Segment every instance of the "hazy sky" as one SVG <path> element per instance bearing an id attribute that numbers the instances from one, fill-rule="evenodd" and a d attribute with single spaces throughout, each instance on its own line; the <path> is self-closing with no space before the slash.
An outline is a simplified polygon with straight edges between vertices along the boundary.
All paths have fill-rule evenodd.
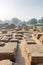
<path id="1" fill-rule="evenodd" d="M 34 18 L 41 19 L 39 18 L 43 17 L 43 0 L 0 0 L 0 18 L 1 20 L 10 19 L 14 17 L 16 17 L 22 20 L 28 20 L 32 18 Z"/>

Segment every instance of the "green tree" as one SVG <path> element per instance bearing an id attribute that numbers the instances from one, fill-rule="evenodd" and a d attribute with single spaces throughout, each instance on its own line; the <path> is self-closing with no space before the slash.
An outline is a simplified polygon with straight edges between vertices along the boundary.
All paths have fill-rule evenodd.
<path id="1" fill-rule="evenodd" d="M 12 18 L 11 21 L 12 24 L 19 24 L 21 20 L 20 20 L 16 18 Z"/>
<path id="2" fill-rule="evenodd" d="M 34 18 L 30 20 L 27 22 L 30 24 L 37 24 L 37 19 Z"/>
<path id="3" fill-rule="evenodd" d="M 39 19 L 38 23 L 43 23 L 43 17 L 40 19 Z"/>
<path id="4" fill-rule="evenodd" d="M 3 22 L 4 21 L 0 20 L 0 24 L 3 24 Z"/>
<path id="5" fill-rule="evenodd" d="M 10 24 L 11 23 L 10 20 L 5 20 L 4 23 L 6 23 Z"/>

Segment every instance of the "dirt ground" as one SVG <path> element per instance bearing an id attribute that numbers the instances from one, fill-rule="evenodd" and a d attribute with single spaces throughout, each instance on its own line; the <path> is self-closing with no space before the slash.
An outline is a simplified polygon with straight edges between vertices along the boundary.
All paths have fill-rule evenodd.
<path id="1" fill-rule="evenodd" d="M 29 61 L 28 60 L 27 56 L 25 52 L 25 40 L 22 40 L 20 44 L 18 44 L 17 56 L 16 63 L 22 65 L 30 65 Z M 24 44 L 23 45 L 23 43 L 24 43 Z"/>

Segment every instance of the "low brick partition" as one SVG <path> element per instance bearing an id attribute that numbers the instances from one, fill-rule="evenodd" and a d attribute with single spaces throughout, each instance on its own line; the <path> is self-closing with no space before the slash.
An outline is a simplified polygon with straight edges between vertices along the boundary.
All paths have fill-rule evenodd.
<path id="1" fill-rule="evenodd" d="M 43 63 L 43 57 L 32 57 L 32 63 L 38 64 L 39 62 L 39 64 L 42 63 Z"/>
<path id="2" fill-rule="evenodd" d="M 28 55 L 28 60 L 29 62 L 29 58 L 31 54 L 31 62 L 36 64 L 41 63 L 43 63 L 43 45 L 35 44 L 37 45 L 32 44 L 30 45 L 29 43 L 25 49 L 26 55 Z M 30 55 L 29 56 L 29 54 L 30 54 Z"/>
<path id="3" fill-rule="evenodd" d="M 8 60 L 2 60 L 0 61 L 0 65 L 13 65 L 13 61 L 12 63 L 11 61 L 7 59 Z"/>
<path id="4" fill-rule="evenodd" d="M 13 38 L 8 41 L 10 42 L 17 42 L 18 44 L 19 40 L 17 39 Z"/>
<path id="5" fill-rule="evenodd" d="M 3 37 L 0 41 L 4 42 L 8 42 L 11 38 L 11 36 L 5 36 L 7 35 L 3 36 Z"/>
<path id="6" fill-rule="evenodd" d="M 3 47 L 5 44 L 5 42 L 0 42 L 0 47 Z"/>
<path id="7" fill-rule="evenodd" d="M 9 60 L 15 61 L 16 57 L 17 47 L 17 43 L 11 42 L 5 43 L 5 46 L 1 47 L 0 48 L 0 60 L 7 59 L 11 59 Z"/>

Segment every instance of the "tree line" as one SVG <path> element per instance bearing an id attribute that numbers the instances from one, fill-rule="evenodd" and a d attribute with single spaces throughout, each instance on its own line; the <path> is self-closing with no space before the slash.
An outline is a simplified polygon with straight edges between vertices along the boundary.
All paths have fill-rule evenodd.
<path id="1" fill-rule="evenodd" d="M 6 20 L 4 21 L 0 20 L 0 24 L 8 23 L 9 24 L 34 24 L 34 25 L 38 24 L 42 24 L 43 26 L 43 16 L 42 18 L 38 20 L 34 18 L 31 19 L 27 21 L 22 21 L 17 18 L 13 18 L 10 20 Z"/>

